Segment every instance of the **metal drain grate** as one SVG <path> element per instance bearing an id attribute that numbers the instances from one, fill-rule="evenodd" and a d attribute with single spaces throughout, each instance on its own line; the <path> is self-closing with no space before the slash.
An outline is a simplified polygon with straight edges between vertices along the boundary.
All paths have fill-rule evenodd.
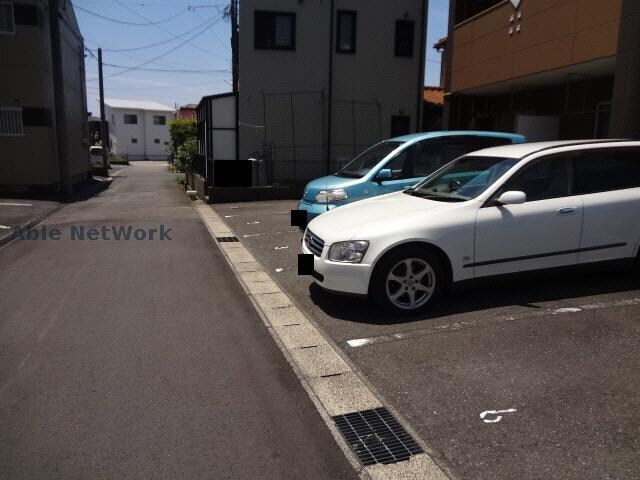
<path id="1" fill-rule="evenodd" d="M 219 242 L 225 243 L 226 242 L 239 242 L 239 240 L 237 237 L 233 236 L 229 237 L 216 237 L 216 240 Z"/>
<path id="2" fill-rule="evenodd" d="M 333 417 L 334 422 L 345 439 L 364 466 L 376 464 L 389 464 L 406 460 L 413 455 L 423 453 L 423 450 L 398 422 L 385 407 L 371 410 L 361 411 Z"/>

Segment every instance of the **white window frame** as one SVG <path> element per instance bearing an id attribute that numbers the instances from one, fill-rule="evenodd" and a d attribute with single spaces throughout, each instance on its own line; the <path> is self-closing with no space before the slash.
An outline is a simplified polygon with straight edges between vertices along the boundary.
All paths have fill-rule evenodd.
<path id="1" fill-rule="evenodd" d="M 0 137 L 19 137 L 25 135 L 24 131 L 23 118 L 22 111 L 24 110 L 20 107 L 14 107 L 8 106 L 6 107 L 0 107 Z M 4 127 L 10 125 L 15 128 L 10 132 L 8 128 L 4 132 Z M 13 118 L 10 118 L 11 113 L 8 112 L 13 112 Z"/>
<path id="2" fill-rule="evenodd" d="M 13 30 L 11 31 L 0 30 L 0 35 L 15 35 L 15 17 L 14 6 L 13 2 L 7 1 L 0 1 L 0 6 L 8 5 L 10 7 L 11 13 L 11 19 Z"/>

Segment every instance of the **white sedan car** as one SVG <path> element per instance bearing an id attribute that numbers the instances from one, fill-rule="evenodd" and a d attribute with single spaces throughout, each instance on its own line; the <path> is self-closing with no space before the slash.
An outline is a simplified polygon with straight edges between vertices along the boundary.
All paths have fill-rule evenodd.
<path id="1" fill-rule="evenodd" d="M 490 148 L 458 158 L 408 190 L 357 202 L 319 216 L 308 225 L 303 242 L 303 253 L 313 255 L 313 279 L 327 290 L 350 294 L 367 295 L 391 313 L 416 313 L 427 308 L 455 282 L 491 276 L 616 260 L 637 262 L 640 240 L 640 141 L 586 141 L 534 143 Z"/>

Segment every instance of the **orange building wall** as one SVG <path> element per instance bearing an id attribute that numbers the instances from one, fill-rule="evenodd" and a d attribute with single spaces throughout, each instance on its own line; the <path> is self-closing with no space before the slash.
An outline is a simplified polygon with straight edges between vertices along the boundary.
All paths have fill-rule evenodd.
<path id="1" fill-rule="evenodd" d="M 518 20 L 510 21 L 511 15 L 516 15 L 516 11 L 508 0 L 456 26 L 454 30 L 452 61 L 451 91 L 455 92 L 557 68 L 615 55 L 617 51 L 618 35 L 622 4 L 622 0 L 523 0 L 519 9 L 522 13 L 520 34 L 515 32 Z M 509 34 L 510 26 L 514 28 L 514 34 Z"/>

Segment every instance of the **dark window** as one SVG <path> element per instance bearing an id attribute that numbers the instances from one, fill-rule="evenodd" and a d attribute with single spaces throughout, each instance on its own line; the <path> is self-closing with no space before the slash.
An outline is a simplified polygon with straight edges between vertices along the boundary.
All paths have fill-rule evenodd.
<path id="1" fill-rule="evenodd" d="M 124 117 L 124 123 L 127 124 L 136 124 L 138 123 L 137 119 L 137 115 L 133 114 L 125 114 Z"/>
<path id="2" fill-rule="evenodd" d="M 10 2 L 0 2 L 0 33 L 14 33 L 15 31 L 14 15 L 12 3 Z"/>
<path id="3" fill-rule="evenodd" d="M 167 142 L 166 140 L 164 143 L 165 146 L 168 146 L 169 144 L 168 140 Z"/>
<path id="4" fill-rule="evenodd" d="M 153 115 L 153 124 L 156 125 L 165 125 L 166 123 L 166 117 L 164 116 Z"/>
<path id="5" fill-rule="evenodd" d="M 459 23 L 492 7 L 502 2 L 504 0 L 453 0 L 456 2 L 455 11 L 455 23 Z"/>
<path id="6" fill-rule="evenodd" d="M 574 159 L 574 186 L 576 194 L 585 194 L 633 188 L 640 187 L 640 151 L 627 151 L 616 152 L 611 151 L 603 152 L 585 153 Z"/>
<path id="7" fill-rule="evenodd" d="M 412 155 L 414 149 L 415 151 L 415 145 L 405 149 L 393 158 L 387 162 L 383 168 L 391 169 L 392 175 L 391 180 L 399 180 L 407 177 L 407 168 L 410 163 L 408 160 Z"/>
<path id="8" fill-rule="evenodd" d="M 404 115 L 393 115 L 391 118 L 391 131 L 390 136 L 393 137 L 404 135 L 410 133 L 410 116 Z"/>
<path id="9" fill-rule="evenodd" d="M 396 20 L 395 43 L 395 56 L 402 57 L 413 57 L 414 33 L 414 27 L 415 23 L 412 21 L 406 20 Z"/>
<path id="10" fill-rule="evenodd" d="M 154 143 L 156 144 L 160 144 L 160 139 L 156 139 L 158 138 L 154 139 Z"/>
<path id="11" fill-rule="evenodd" d="M 296 17 L 294 13 L 255 11 L 254 22 L 254 47 L 257 49 L 270 49 L 295 50 L 295 35 Z"/>
<path id="12" fill-rule="evenodd" d="M 454 137 L 437 140 L 426 140 L 419 143 L 413 158 L 413 171 L 410 177 L 419 177 L 426 176 L 455 159 L 473 150 L 471 139 Z"/>
<path id="13" fill-rule="evenodd" d="M 569 158 L 565 157 L 555 157 L 539 160 L 527 165 L 513 176 L 500 190 L 500 194 L 507 191 L 521 191 L 525 193 L 527 197 L 527 202 L 563 197 L 571 195 L 571 173 L 570 175 L 571 162 Z"/>
<path id="14" fill-rule="evenodd" d="M 52 123 L 51 115 L 48 109 L 42 108 L 23 108 L 23 125 L 33 127 L 50 127 Z"/>
<path id="15" fill-rule="evenodd" d="M 137 144 L 138 141 L 136 137 L 132 137 L 131 139 L 131 143 L 136 144 Z"/>
<path id="16" fill-rule="evenodd" d="M 352 11 L 343 11 L 341 10 L 337 12 L 336 48 L 336 52 L 341 53 L 355 53 L 356 49 L 356 12 Z"/>
<path id="17" fill-rule="evenodd" d="M 36 5 L 21 4 L 17 3 L 14 6 L 14 16 L 16 25 L 24 25 L 39 26 L 39 22 L 38 9 Z"/>

